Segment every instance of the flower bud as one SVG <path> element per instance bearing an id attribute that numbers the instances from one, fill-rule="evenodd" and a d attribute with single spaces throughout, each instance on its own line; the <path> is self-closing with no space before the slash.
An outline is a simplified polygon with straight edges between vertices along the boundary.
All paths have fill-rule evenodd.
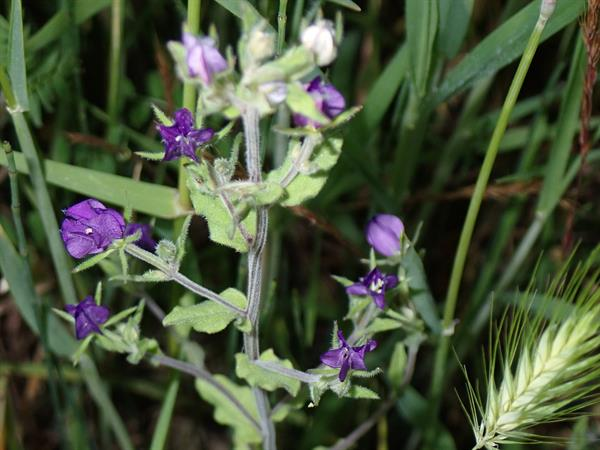
<path id="1" fill-rule="evenodd" d="M 281 103 L 286 100 L 288 90 L 287 85 L 283 82 L 279 81 L 270 82 L 264 83 L 259 86 L 259 90 L 265 95 L 269 103 L 273 106 L 275 106 Z"/>
<path id="2" fill-rule="evenodd" d="M 228 67 L 227 62 L 216 47 L 214 40 L 208 37 L 197 37 L 185 32 L 183 38 L 183 43 L 186 50 L 186 63 L 188 67 L 189 76 L 194 77 L 198 77 L 206 84 L 211 84 L 214 74 L 224 71 Z"/>
<path id="3" fill-rule="evenodd" d="M 328 65 L 336 58 L 337 52 L 337 48 L 335 40 L 335 31 L 332 22 L 327 20 L 319 20 L 306 28 L 302 31 L 301 38 L 302 45 L 314 54 L 317 65 L 322 66 Z"/>
<path id="4" fill-rule="evenodd" d="M 253 60 L 259 62 L 272 56 L 275 48 L 275 41 L 273 33 L 266 32 L 259 29 L 254 29 L 249 36 L 247 48 Z"/>
<path id="5" fill-rule="evenodd" d="M 395 255 L 400 251 L 401 247 L 400 238 L 404 231 L 404 226 L 401 220 L 396 216 L 388 214 L 378 214 L 369 221 L 366 230 L 366 238 L 369 244 L 379 253 L 388 257 Z"/>

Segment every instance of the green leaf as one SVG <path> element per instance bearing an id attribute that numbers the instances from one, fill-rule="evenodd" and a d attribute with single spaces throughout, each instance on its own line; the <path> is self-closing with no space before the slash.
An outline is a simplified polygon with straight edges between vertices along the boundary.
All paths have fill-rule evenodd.
<path id="1" fill-rule="evenodd" d="M 249 16 L 251 16 L 254 22 L 264 21 L 265 20 L 251 3 L 247 0 L 216 0 L 216 2 L 240 19 L 245 19 Z"/>
<path id="2" fill-rule="evenodd" d="M 300 114 L 321 124 L 325 124 L 329 122 L 329 119 L 318 109 L 312 96 L 304 90 L 304 88 L 298 83 L 290 83 L 288 86 L 288 93 L 286 99 L 286 103 L 293 113 Z"/>
<path id="3" fill-rule="evenodd" d="M 330 275 L 331 277 L 332 278 L 339 283 L 344 287 L 347 287 L 355 283 L 354 282 L 354 281 L 344 277 L 336 275 Z"/>
<path id="4" fill-rule="evenodd" d="M 223 192 L 230 196 L 231 199 L 236 202 L 242 201 L 247 203 L 252 206 L 259 206 L 270 205 L 276 202 L 284 194 L 284 190 L 278 183 L 266 182 L 257 183 L 246 181 L 234 181 L 220 186 L 216 192 Z"/>
<path id="5" fill-rule="evenodd" d="M 391 355 L 387 375 L 390 383 L 394 389 L 399 389 L 402 385 L 407 360 L 407 356 L 404 342 L 397 342 Z"/>
<path id="6" fill-rule="evenodd" d="M 421 98 L 426 94 L 430 76 L 431 67 L 433 56 L 433 50 L 438 24 L 438 5 L 436 0 L 406 0 L 406 24 L 407 42 L 410 56 L 412 63 L 412 78 L 418 94 Z"/>
<path id="7" fill-rule="evenodd" d="M 140 151 L 139 151 L 136 151 L 135 154 L 140 157 L 152 161 L 160 161 L 164 160 L 165 152 Z"/>
<path id="8" fill-rule="evenodd" d="M 115 252 L 116 248 L 108 248 L 107 250 L 101 253 L 92 256 L 84 261 L 78 265 L 73 269 L 73 273 L 77 273 L 83 271 L 92 267 Z"/>
<path id="9" fill-rule="evenodd" d="M 236 314 L 218 303 L 211 301 L 204 301 L 195 305 L 181 307 L 177 306 L 163 319 L 163 326 L 187 325 L 191 326 L 197 331 L 211 334 L 219 332 L 226 328 L 228 324 L 238 317 Z M 247 300 L 243 293 L 233 288 L 229 288 L 219 294 L 240 308 L 245 309 L 247 305 Z"/>
<path id="10" fill-rule="evenodd" d="M 394 319 L 388 318 L 375 318 L 369 326 L 365 328 L 362 334 L 365 335 L 374 334 L 380 332 L 388 331 L 401 328 L 403 325 L 402 323 Z"/>
<path id="11" fill-rule="evenodd" d="M 40 331 L 35 303 L 42 304 L 35 290 L 29 267 L 26 261 L 19 256 L 12 244 L 0 226 L 0 268 L 10 287 L 12 296 L 21 316 L 33 332 L 39 335 Z M 47 344 L 51 351 L 58 355 L 65 357 L 70 357 L 77 347 L 77 343 L 55 315 L 49 315 L 46 322 Z"/>
<path id="12" fill-rule="evenodd" d="M 233 248 L 240 252 L 248 252 L 248 244 L 236 224 L 240 217 L 233 218 L 233 214 L 226 206 L 223 197 L 212 192 L 208 193 L 206 189 L 215 189 L 214 183 L 210 177 L 206 163 L 199 165 L 188 165 L 188 175 L 187 184 L 190 191 L 190 197 L 196 213 L 203 216 L 207 221 L 211 240 Z M 256 219 L 256 214 L 253 210 L 240 222 L 250 236 L 255 235 Z"/>
<path id="13" fill-rule="evenodd" d="M 169 281 L 170 279 L 166 274 L 158 270 L 152 270 L 147 271 L 141 275 L 130 275 L 124 276 L 121 274 L 110 277 L 110 280 L 115 280 L 127 282 L 127 281 L 138 282 L 160 282 Z"/>
<path id="14" fill-rule="evenodd" d="M 439 16 L 439 32 L 437 42 L 437 48 L 448 58 L 452 58 L 458 53 L 467 32 L 474 4 L 474 0 L 438 0 Z"/>
<path id="15" fill-rule="evenodd" d="M 301 386 L 301 382 L 297 379 L 265 369 L 251 362 L 246 354 L 242 353 L 235 354 L 236 364 L 236 375 L 241 378 L 246 380 L 252 387 L 257 386 L 268 391 L 273 391 L 280 387 L 287 390 L 290 395 L 296 396 Z M 274 353 L 271 348 L 261 353 L 259 358 L 261 361 L 274 362 L 288 369 L 293 369 L 292 363 L 288 360 L 280 360 Z"/>
<path id="16" fill-rule="evenodd" d="M 29 102 L 27 90 L 27 79 L 25 58 L 21 0 L 11 0 L 9 37 L 8 52 L 8 72 L 12 86 L 13 94 L 15 98 L 16 102 L 15 108 L 21 111 L 25 111 L 29 109 Z"/>
<path id="17" fill-rule="evenodd" d="M 360 6 L 357 5 L 354 1 L 348 0 L 325 0 L 331 2 L 329 3 L 334 3 L 352 10 L 358 12 L 362 11 L 361 10 Z"/>
<path id="18" fill-rule="evenodd" d="M 271 82 L 285 82 L 299 80 L 314 69 L 314 56 L 309 50 L 302 46 L 295 46 L 286 51 L 282 56 L 261 66 L 257 69 L 246 74 L 243 79 L 243 84 L 249 86 L 251 85 L 256 86 Z M 288 83 L 288 97 L 291 91 L 297 88 L 304 90 L 299 83 Z"/>
<path id="19" fill-rule="evenodd" d="M 330 170 L 336 163 L 341 152 L 342 144 L 342 140 L 338 138 L 327 138 L 314 149 L 310 163 L 314 169 L 308 174 L 299 173 L 289 185 L 285 189 L 286 196 L 281 203 L 284 206 L 296 206 L 317 195 L 325 183 Z M 287 156 L 283 164 L 277 169 L 268 173 L 267 180 L 273 182 L 280 182 L 286 175 L 295 162 L 296 158 L 297 149 L 300 145 L 298 140 L 291 140 Z"/>
<path id="20" fill-rule="evenodd" d="M 125 208 L 129 207 L 139 212 L 161 218 L 172 219 L 188 213 L 181 206 L 178 199 L 179 195 L 176 189 L 145 182 L 132 180 L 133 179 L 49 160 L 44 160 L 43 165 L 46 182 L 71 191 Z M 30 174 L 24 156 L 21 152 L 14 152 L 15 160 L 18 173 Z M 0 165 L 7 165 L 5 153 L 0 151 Z"/>
<path id="21" fill-rule="evenodd" d="M 156 119 L 159 122 L 163 125 L 167 126 L 171 126 L 174 124 L 173 123 L 172 119 L 167 116 L 157 105 L 153 104 L 151 106 Z"/>
<path id="22" fill-rule="evenodd" d="M 185 255 L 186 251 L 185 247 L 189 231 L 190 224 L 193 217 L 192 215 L 187 215 L 181 227 L 181 230 L 175 244 L 176 246 L 176 256 L 175 260 L 178 265 L 181 263 Z"/>
<path id="23" fill-rule="evenodd" d="M 238 385 L 230 381 L 227 377 L 220 375 L 216 375 L 212 378 L 219 386 L 230 395 L 227 395 L 208 381 L 204 379 L 196 379 L 195 385 L 201 397 L 206 401 L 214 406 L 214 415 L 215 421 L 221 424 L 229 426 L 233 429 L 234 435 L 234 441 L 239 444 L 243 443 L 252 444 L 257 444 L 261 442 L 262 438 L 260 433 L 250 420 L 240 410 L 232 401 L 232 398 L 238 401 L 249 413 L 254 420 L 258 421 L 258 412 L 252 390 L 248 387 Z"/>
<path id="24" fill-rule="evenodd" d="M 358 399 L 370 399 L 377 400 L 380 398 L 378 394 L 370 389 L 363 386 L 353 384 L 344 396 L 346 397 Z"/>
<path id="25" fill-rule="evenodd" d="M 539 2 L 530 2 L 529 4 L 491 33 L 484 39 L 457 64 L 447 75 L 434 96 L 432 103 L 432 108 L 470 85 L 477 80 L 488 76 L 514 61 L 522 54 L 539 14 Z M 554 12 L 544 30 L 542 40 L 546 39 L 577 19 L 584 10 L 586 5 L 586 1 L 558 1 Z"/>

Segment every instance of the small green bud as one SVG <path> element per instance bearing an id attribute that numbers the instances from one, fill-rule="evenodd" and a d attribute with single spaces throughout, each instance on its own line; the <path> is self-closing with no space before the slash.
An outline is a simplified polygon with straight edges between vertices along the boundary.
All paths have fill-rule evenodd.
<path id="1" fill-rule="evenodd" d="M 170 264 L 174 262 L 176 258 L 177 253 L 177 249 L 174 243 L 168 240 L 161 240 L 158 244 L 156 252 L 159 257 L 166 262 Z"/>

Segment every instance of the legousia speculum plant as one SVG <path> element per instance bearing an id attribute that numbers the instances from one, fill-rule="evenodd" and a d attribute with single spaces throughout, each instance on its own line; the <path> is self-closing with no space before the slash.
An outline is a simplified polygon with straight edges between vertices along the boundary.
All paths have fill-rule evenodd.
<path id="1" fill-rule="evenodd" d="M 219 374 L 213 374 L 184 350 L 181 360 L 165 355 L 156 339 L 145 337 L 140 327 L 145 302 L 119 312 L 112 312 L 102 304 L 100 283 L 95 294 L 55 312 L 74 324 L 75 335 L 82 343 L 73 357 L 76 362 L 92 342 L 106 350 L 126 354 L 129 362 L 138 363 L 144 358 L 153 364 L 166 366 L 194 375 L 199 396 L 214 406 L 215 421 L 231 427 L 234 447 L 260 446 L 269 450 L 277 448 L 275 426 L 294 408 L 317 405 L 327 390 L 343 397 L 378 399 L 378 394 L 354 380 L 378 375 L 383 370 L 368 363 L 369 355 L 377 350 L 376 333 L 403 329 L 413 355 L 424 338 L 425 327 L 410 299 L 405 258 L 417 256 L 399 218 L 386 213 L 373 216 L 366 229 L 366 239 L 372 248 L 370 259 L 365 259 L 366 275 L 354 281 L 336 276 L 350 299 L 347 335 L 335 322 L 331 342 L 318 344 L 321 366 L 300 369 L 260 345 L 260 314 L 263 294 L 264 252 L 268 242 L 269 212 L 272 208 L 297 206 L 318 194 L 342 150 L 340 130 L 360 108 L 348 108 L 343 96 L 321 71 L 335 59 L 340 38 L 332 22 L 319 16 L 306 23 L 299 43 L 276 56 L 275 34 L 267 22 L 254 20 L 250 13 L 242 21 L 243 32 L 236 51 L 222 51 L 215 33 L 208 36 L 193 35 L 183 25 L 182 40 L 168 43 L 180 79 L 197 87 L 197 109 L 180 108 L 170 118 L 155 105 L 156 128 L 164 146 L 163 153 L 137 152 L 141 156 L 162 165 L 173 160 L 182 160 L 193 210 L 188 215 L 175 242 L 164 239 L 155 242 L 149 224 L 128 223 L 124 215 L 95 199 L 85 199 L 66 208 L 60 232 L 67 251 L 74 259 L 85 259 L 74 271 L 80 271 L 113 259 L 122 271 L 112 279 L 132 283 L 177 282 L 195 296 L 195 303 L 178 305 L 162 317 L 162 323 L 184 337 L 191 331 L 214 334 L 234 325 L 243 335 L 243 347 L 235 357 L 237 379 L 233 380 Z M 179 271 L 184 254 L 192 215 L 202 216 L 207 222 L 211 240 L 247 256 L 246 291 L 227 286 L 217 292 L 197 283 Z M 290 111 L 292 125 L 279 124 L 276 131 L 287 139 L 287 153 L 281 165 L 265 173 L 260 122 L 282 109 Z M 405 379 L 404 342 L 398 343 L 393 371 L 397 380 Z M 130 274 L 128 259 L 134 257 L 150 266 L 142 274 Z M 226 157 L 214 155 L 213 147 L 230 138 L 230 153 Z M 219 131 L 204 125 L 209 117 L 224 124 Z M 274 410 L 273 401 L 279 398 L 280 403 Z M 287 398 L 280 395 L 279 390 L 287 391 Z M 244 159 L 240 161 L 242 142 Z"/>

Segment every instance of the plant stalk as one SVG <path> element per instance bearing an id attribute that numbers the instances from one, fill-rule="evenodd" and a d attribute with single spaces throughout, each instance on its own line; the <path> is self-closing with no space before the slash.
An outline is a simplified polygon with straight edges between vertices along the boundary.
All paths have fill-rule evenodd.
<path id="1" fill-rule="evenodd" d="M 162 260 L 157 256 L 133 244 L 129 244 L 125 247 L 125 251 L 129 254 L 149 264 L 165 274 L 172 280 L 176 282 L 188 290 L 202 297 L 220 304 L 241 317 L 246 317 L 246 311 L 236 306 L 220 295 L 196 283 L 177 271 L 171 266 Z"/>
<path id="2" fill-rule="evenodd" d="M 7 158 L 8 171 L 11 191 L 11 207 L 14 225 L 16 231 L 19 253 L 21 256 L 26 257 L 27 253 L 26 240 L 21 215 L 21 211 L 19 195 L 18 180 L 17 171 L 12 148 L 8 142 L 3 142 L 2 146 Z"/>
<path id="3" fill-rule="evenodd" d="M 262 284 L 264 264 L 263 255 L 268 233 L 268 207 L 258 207 L 256 211 L 257 217 L 256 236 L 248 252 L 247 261 L 248 274 L 247 279 L 248 318 L 251 324 L 251 331 L 244 334 L 244 350 L 250 360 L 258 359 L 260 353 L 259 338 L 259 316 L 262 293 Z M 260 147 L 259 112 L 252 108 L 247 108 L 242 115 L 246 148 L 246 167 L 250 182 L 262 182 Z M 259 413 L 263 438 L 263 449 L 276 450 L 275 428 L 270 417 L 270 407 L 266 393 L 261 388 L 252 388 L 255 397 Z"/>
<path id="4" fill-rule="evenodd" d="M 198 34 L 200 30 L 201 0 L 188 0 L 187 9 L 187 28 L 190 33 L 194 34 Z M 191 203 L 187 186 L 187 174 L 184 165 L 184 160 L 180 158 L 179 166 L 178 183 L 179 201 L 181 206 L 185 209 L 190 209 Z M 191 111 L 193 116 L 196 117 L 196 87 L 190 83 L 184 83 L 183 90 L 183 107 Z"/>
<path id="5" fill-rule="evenodd" d="M 553 11 L 555 1 L 543 0 L 541 10 L 537 22 L 531 35 L 511 84 L 483 162 L 469 206 L 461 234 L 452 269 L 445 305 L 442 325 L 444 330 L 450 329 L 454 321 L 454 315 L 466 259 L 478 214 L 494 163 L 512 111 L 515 104 L 534 55 L 539 44 L 544 27 Z M 444 373 L 451 339 L 451 335 L 442 333 L 435 357 L 433 375 L 429 395 L 434 416 L 437 416 L 444 384 Z"/>

